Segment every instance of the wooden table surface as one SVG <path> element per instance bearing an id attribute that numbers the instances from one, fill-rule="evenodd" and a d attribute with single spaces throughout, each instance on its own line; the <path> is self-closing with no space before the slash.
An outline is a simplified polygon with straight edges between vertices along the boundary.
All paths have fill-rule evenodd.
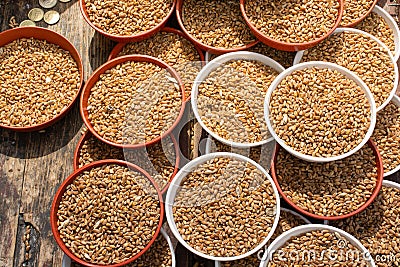
<path id="1" fill-rule="evenodd" d="M 0 128 L 0 267 L 19 266 L 60 266 L 63 254 L 53 239 L 50 227 L 49 214 L 52 199 L 59 185 L 73 170 L 73 152 L 80 136 L 83 123 L 80 117 L 77 103 L 66 117 L 45 131 L 32 133 L 17 133 Z M 81 54 L 85 71 L 85 80 L 98 67 L 105 62 L 111 49 L 115 44 L 94 31 L 83 19 L 80 13 L 78 0 L 73 0 L 68 3 L 58 3 L 54 9 L 61 13 L 60 23 L 49 27 L 42 21 L 37 26 L 47 27 L 66 36 L 75 46 Z M 14 15 L 18 23 L 27 18 L 27 13 L 31 8 L 39 7 L 38 0 L 0 0 L 0 27 L 1 31 L 9 29 L 9 20 Z M 182 247 L 178 247 L 178 266 L 213 266 L 210 262 L 203 261 L 187 253 Z M 188 156 L 190 134 L 184 129 L 180 131 L 181 138 L 180 142 L 183 153 Z M 400 174 L 398 173 L 388 179 L 400 181 Z M 26 245 L 30 246 L 29 254 L 25 255 L 27 249 Z M 387 1 L 379 1 L 382 6 Z"/>

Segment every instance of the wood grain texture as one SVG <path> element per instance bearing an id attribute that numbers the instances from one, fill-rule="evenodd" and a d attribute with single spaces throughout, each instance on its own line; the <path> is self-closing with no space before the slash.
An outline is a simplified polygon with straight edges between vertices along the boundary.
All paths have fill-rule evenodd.
<path id="1" fill-rule="evenodd" d="M 13 266 L 13 257 L 15 252 L 16 240 L 18 226 L 19 204 L 22 189 L 25 166 L 25 160 L 22 156 L 21 151 L 17 145 L 17 136 L 11 132 L 0 132 L 0 192 L 0 231 L 1 235 L 0 248 L 0 266 Z M 19 146 L 23 146 L 27 144 L 18 143 Z"/>
<path id="2" fill-rule="evenodd" d="M 62 253 L 56 244 L 52 236 L 49 220 L 49 212 L 53 196 L 61 182 L 73 171 L 72 162 L 74 149 L 79 138 L 82 121 L 79 114 L 78 102 L 66 117 L 53 126 L 40 133 L 19 134 L 1 129 L 0 134 L 1 139 L 0 152 L 0 230 L 2 237 L 0 244 L 0 266 L 61 266 Z M 46 27 L 64 35 L 78 50 L 83 60 L 85 81 L 93 70 L 105 62 L 109 53 L 114 45 L 114 43 L 98 34 L 85 22 L 80 14 L 78 1 L 74 0 L 68 3 L 58 3 L 54 9 L 61 13 L 60 23 L 49 27 L 42 21 L 36 25 Z M 0 4 L 0 17 L 1 29 L 5 30 L 9 28 L 8 24 L 11 17 L 15 16 L 17 23 L 27 18 L 27 12 L 34 7 L 39 7 L 37 0 L 22 1 L 7 1 Z M 25 245 L 21 240 L 26 225 L 32 225 L 31 236 L 37 236 L 29 241 L 31 247 L 29 259 L 25 258 Z"/>

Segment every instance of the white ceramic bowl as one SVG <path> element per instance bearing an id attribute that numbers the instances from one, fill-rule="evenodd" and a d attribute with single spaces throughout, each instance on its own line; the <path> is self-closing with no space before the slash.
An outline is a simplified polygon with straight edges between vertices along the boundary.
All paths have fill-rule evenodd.
<path id="1" fill-rule="evenodd" d="M 176 265 L 176 260 L 175 256 L 174 247 L 173 246 L 170 238 L 166 232 L 162 227 L 160 232 L 167 241 L 168 242 L 171 253 L 172 261 L 172 267 L 175 267 Z M 62 267 L 71 267 L 71 263 L 72 263 L 70 258 L 65 254 L 64 255 L 62 261 Z"/>
<path id="2" fill-rule="evenodd" d="M 211 60 L 211 57 L 215 54 L 209 53 L 211 52 L 207 51 L 205 53 L 205 61 L 207 65 Z"/>
<path id="3" fill-rule="evenodd" d="M 346 232 L 340 229 L 331 226 L 319 224 L 311 224 L 309 225 L 299 226 L 285 232 L 273 241 L 264 255 L 261 263 L 259 267 L 264 267 L 268 266 L 269 260 L 273 253 L 278 250 L 288 241 L 295 236 L 303 235 L 302 234 L 317 230 L 327 230 L 331 232 L 336 232 L 347 239 L 346 241 L 349 242 L 356 247 L 362 251 L 362 255 L 368 256 L 368 260 L 370 267 L 375 267 L 375 263 L 367 249 L 353 236 Z"/>
<path id="4" fill-rule="evenodd" d="M 235 142 L 228 140 L 224 139 L 207 127 L 206 127 L 201 118 L 198 111 L 197 104 L 198 92 L 198 88 L 199 84 L 205 80 L 211 72 L 229 61 L 234 60 L 254 60 L 262 63 L 270 67 L 280 73 L 285 70 L 281 65 L 272 59 L 266 56 L 257 53 L 245 51 L 241 51 L 239 52 L 235 52 L 229 53 L 219 56 L 208 63 L 199 73 L 196 78 L 192 88 L 191 98 L 191 102 L 194 114 L 197 120 L 204 129 L 212 136 L 219 141 L 223 143 L 234 147 L 245 148 L 253 147 L 262 145 L 267 143 L 273 140 L 272 137 L 262 141 L 253 143 L 243 143 Z"/>
<path id="5" fill-rule="evenodd" d="M 400 38 L 399 40 L 400 35 L 400 31 L 398 25 L 392 16 L 385 10 L 377 5 L 376 5 L 372 11 L 374 13 L 375 13 L 383 18 L 392 30 L 394 34 L 395 51 L 393 57 L 394 55 L 394 59 L 396 62 L 399 58 L 400 56 Z"/>
<path id="6" fill-rule="evenodd" d="M 248 158 L 237 154 L 225 152 L 220 152 L 216 153 L 213 153 L 201 156 L 193 160 L 184 166 L 177 174 L 172 181 L 166 195 L 165 205 L 166 217 L 171 230 L 178 241 L 187 249 L 198 256 L 215 261 L 229 261 L 238 260 L 249 256 L 255 253 L 264 247 L 273 234 L 278 224 L 280 213 L 280 200 L 278 191 L 271 177 L 259 164 Z M 193 248 L 183 239 L 178 230 L 174 220 L 173 211 L 173 206 L 174 200 L 181 183 L 185 178 L 193 170 L 200 165 L 217 157 L 226 157 L 248 162 L 253 165 L 265 175 L 271 184 L 275 195 L 276 203 L 276 213 L 274 222 L 270 232 L 264 240 L 252 250 L 242 255 L 233 257 L 218 257 L 205 254 Z"/>
<path id="7" fill-rule="evenodd" d="M 281 211 L 289 212 L 289 213 L 293 214 L 293 215 L 298 217 L 303 220 L 305 224 L 311 224 L 311 222 L 303 216 L 296 212 L 292 210 L 284 208 L 281 208 Z M 215 261 L 215 267 L 221 267 L 221 262 L 219 261 Z"/>
<path id="8" fill-rule="evenodd" d="M 377 108 L 377 113 L 381 110 L 388 104 L 395 94 L 398 86 L 399 80 L 399 73 L 397 63 L 391 52 L 387 46 L 377 38 L 370 34 L 360 30 L 351 28 L 338 28 L 334 31 L 333 35 L 334 34 L 345 32 L 351 32 L 365 35 L 375 41 L 386 50 L 386 52 L 389 56 L 392 63 L 393 63 L 394 69 L 395 80 L 394 81 L 394 85 L 390 93 L 388 98 L 378 107 Z M 294 65 L 298 64 L 300 63 L 303 56 L 305 50 L 297 52 L 294 61 Z"/>
<path id="9" fill-rule="evenodd" d="M 383 180 L 383 181 L 382 185 L 386 187 L 390 187 L 395 188 L 400 190 L 400 184 L 392 181 L 387 180 Z"/>
<path id="10" fill-rule="evenodd" d="M 277 142 L 288 152 L 297 157 L 310 162 L 329 162 L 339 160 L 347 157 L 355 153 L 365 145 L 372 134 L 374 130 L 376 122 L 376 105 L 372 94 L 366 85 L 357 75 L 345 68 L 333 63 L 325 62 L 316 61 L 312 62 L 300 63 L 287 69 L 278 76 L 273 82 L 268 90 L 265 102 L 264 104 L 265 118 L 270 132 Z M 370 127 L 369 128 L 361 143 L 356 147 L 347 153 L 332 157 L 315 157 L 298 152 L 284 142 L 276 133 L 269 117 L 269 106 L 272 93 L 277 87 L 283 79 L 295 71 L 309 68 L 313 68 L 313 67 L 334 69 L 348 78 L 356 82 L 365 92 L 371 107 Z"/>
<path id="11" fill-rule="evenodd" d="M 391 175 L 399 171 L 400 171 L 400 165 L 397 166 L 397 167 L 392 170 L 388 172 L 385 172 L 383 176 L 386 177 Z M 396 106 L 400 107 L 400 97 L 396 95 L 392 98 L 392 101 Z M 379 116 L 379 113 L 376 115 Z M 399 145 L 400 147 L 400 144 Z"/>

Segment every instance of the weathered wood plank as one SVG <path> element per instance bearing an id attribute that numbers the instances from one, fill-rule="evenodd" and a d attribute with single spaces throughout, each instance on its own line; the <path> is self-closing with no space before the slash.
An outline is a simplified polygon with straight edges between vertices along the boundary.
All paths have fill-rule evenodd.
<path id="1" fill-rule="evenodd" d="M 24 220 L 32 224 L 39 233 L 40 239 L 32 246 L 37 246 L 36 255 L 31 255 L 31 259 L 27 266 L 61 266 L 62 253 L 54 241 L 49 224 L 49 211 L 53 197 L 59 185 L 73 170 L 72 166 L 73 152 L 80 135 L 79 131 L 82 125 L 77 104 L 73 111 L 64 119 L 43 133 L 33 133 L 30 137 L 26 155 L 29 159 L 26 164 L 20 212 L 24 214 Z M 85 72 L 85 79 L 99 66 L 105 62 L 114 44 L 109 40 L 98 34 L 83 20 L 79 10 L 79 2 L 75 0 L 66 4 L 59 3 L 54 9 L 61 13 L 60 23 L 47 27 L 60 33 L 73 43 L 80 53 L 83 61 Z M 19 267 L 21 262 L 16 263 Z M 41 22 L 42 26 L 46 26 Z"/>
<path id="2" fill-rule="evenodd" d="M 12 266 L 13 257 L 15 253 L 14 266 L 45 266 L 61 266 L 62 252 L 55 243 L 52 236 L 49 221 L 49 212 L 53 196 L 59 185 L 73 170 L 72 165 L 73 151 L 80 135 L 79 130 L 82 125 L 77 104 L 65 118 L 43 133 L 20 134 L 0 132 L 3 139 L 8 134 L 12 140 L 13 145 L 7 146 L 2 142 L 1 146 L 2 152 L 0 156 L 1 168 L 1 199 L 1 232 L 6 233 L 5 242 L 0 242 L 0 266 Z M 61 13 L 60 23 L 48 27 L 43 21 L 38 23 L 38 26 L 46 27 L 62 34 L 72 42 L 82 56 L 85 72 L 85 80 L 99 66 L 106 61 L 108 55 L 114 44 L 109 40 L 95 33 L 81 17 L 78 0 L 74 0 L 69 3 L 59 3 L 54 9 Z M 7 1 L 2 12 L 1 30 L 5 30 L 9 28 L 8 24 L 11 17 L 15 16 L 18 22 L 27 18 L 28 11 L 34 7 L 39 7 L 37 0 L 27 1 Z M 21 214 L 20 223 L 33 225 L 30 233 L 38 235 L 37 239 L 30 239 L 31 253 L 27 262 L 25 258 L 25 246 L 21 239 L 24 233 L 21 227 L 17 237 L 18 214 Z M 7 156 L 12 148 L 22 159 Z M 16 169 L 12 172 L 7 173 L 11 167 Z"/>
<path id="3" fill-rule="evenodd" d="M 82 125 L 77 104 L 72 111 L 61 121 L 43 133 L 19 134 L 0 129 L 0 231 L 2 235 L 0 241 L 0 267 L 7 266 L 60 266 L 62 253 L 52 238 L 49 222 L 49 211 L 52 198 L 59 185 L 72 171 L 72 163 L 73 151 L 80 135 L 79 130 Z M 78 0 L 73 0 L 69 3 L 59 3 L 54 9 L 61 13 L 60 22 L 53 26 L 47 26 L 43 21 L 38 23 L 38 26 L 47 27 L 64 35 L 75 45 L 83 58 L 86 80 L 92 71 L 105 62 L 114 43 L 93 31 L 83 19 L 80 13 Z M 0 0 L 0 29 L 5 30 L 9 28 L 8 24 L 11 17 L 15 16 L 18 23 L 27 18 L 27 14 L 30 9 L 38 6 L 38 0 L 26 0 L 22 1 L 10 0 Z M 198 266 L 212 266 L 212 262 L 195 257 L 179 246 L 177 250 L 178 257 L 178 266 L 192 266 L 197 262 Z M 25 261 L 25 246 L 21 239 L 26 225 L 32 225 L 30 244 L 31 248 L 30 259 Z M 181 132 L 184 137 L 181 141 L 182 150 L 189 158 L 190 137 Z M 388 178 L 400 182 L 400 172 Z M 380 4 L 382 7 L 386 0 L 380 0 Z M 169 25 L 177 25 L 173 20 Z"/>
<path id="4" fill-rule="evenodd" d="M 4 130 L 0 130 L 0 212 L 0 231 L 1 235 L 0 242 L 0 266 L 13 266 L 13 257 L 15 252 L 16 240 L 18 225 L 19 206 L 26 160 L 24 158 L 24 147 L 27 143 L 17 142 L 18 136 L 12 132 Z"/>
<path id="5" fill-rule="evenodd" d="M 20 212 L 23 216 L 26 223 L 30 223 L 33 227 L 34 231 L 38 232 L 40 238 L 33 243 L 31 243 L 31 247 L 35 248 L 35 254 L 32 250 L 28 266 L 60 266 L 62 257 L 62 253 L 53 239 L 49 221 L 51 203 L 54 195 L 60 184 L 73 170 L 72 164 L 73 158 L 73 151 L 80 136 L 80 130 L 82 122 L 79 118 L 79 112 L 77 104 L 72 111 L 67 117 L 48 129 L 43 133 L 32 133 L 30 141 L 27 146 L 27 159 L 24 176 L 25 176 L 22 194 Z M 21 266 L 21 259 L 16 266 Z"/>

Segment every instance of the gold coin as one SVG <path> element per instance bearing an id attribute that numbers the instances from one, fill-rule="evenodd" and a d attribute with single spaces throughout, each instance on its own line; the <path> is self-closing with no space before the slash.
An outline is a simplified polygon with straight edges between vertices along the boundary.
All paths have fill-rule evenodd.
<path id="1" fill-rule="evenodd" d="M 35 22 L 31 20 L 26 20 L 22 21 L 19 25 L 20 27 L 31 26 L 36 26 Z"/>
<path id="2" fill-rule="evenodd" d="M 44 15 L 44 11 L 42 9 L 38 8 L 34 8 L 30 10 L 28 14 L 28 18 L 33 21 L 37 22 L 43 19 Z"/>
<path id="3" fill-rule="evenodd" d="M 67 3 L 71 1 L 72 0 L 59 0 L 60 2 Z"/>
<path id="4" fill-rule="evenodd" d="M 57 0 L 39 0 L 40 7 L 41 5 L 42 7 L 47 9 L 52 8 L 57 4 Z"/>
<path id="5" fill-rule="evenodd" d="M 44 14 L 44 20 L 47 24 L 51 25 L 55 24 L 59 21 L 60 17 L 60 15 L 57 11 L 51 10 L 53 11 L 49 11 Z"/>

